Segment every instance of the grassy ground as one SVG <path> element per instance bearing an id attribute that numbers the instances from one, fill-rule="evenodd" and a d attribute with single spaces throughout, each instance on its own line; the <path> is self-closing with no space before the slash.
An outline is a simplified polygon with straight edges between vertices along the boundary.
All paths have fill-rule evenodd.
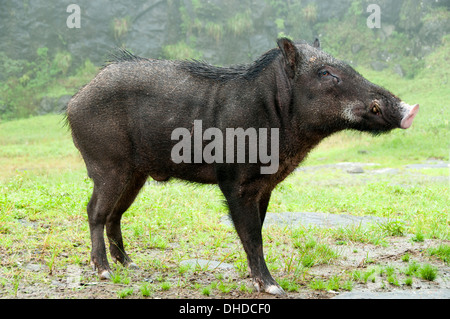
<path id="1" fill-rule="evenodd" d="M 117 276 L 112 283 L 96 283 L 96 275 L 88 270 L 90 242 L 85 208 L 92 191 L 92 182 L 87 178 L 84 165 L 72 142 L 61 116 L 49 115 L 33 118 L 0 123 L 0 297 L 147 297 L 249 297 L 251 292 L 246 283 L 247 273 L 246 258 L 233 229 L 220 224 L 220 219 L 227 214 L 220 192 L 216 186 L 188 185 L 176 181 L 162 184 L 150 182 L 124 216 L 123 231 L 127 249 L 141 269 L 133 273 L 120 267 L 116 269 Z M 306 291 L 343 291 L 374 282 L 390 287 L 412 286 L 407 282 L 430 281 L 427 276 L 440 276 L 436 264 L 449 265 L 449 181 L 441 178 L 448 175 L 448 169 L 416 170 L 405 169 L 405 165 L 433 160 L 449 160 L 449 86 L 441 79 L 431 82 L 433 72 L 424 72 L 418 80 L 404 80 L 395 76 L 360 70 L 370 79 L 385 86 L 401 96 L 408 103 L 421 103 L 421 110 L 412 128 L 376 138 L 358 133 L 344 132 L 325 140 L 302 165 L 306 167 L 342 162 L 379 163 L 366 169 L 364 174 L 350 175 L 344 171 L 328 167 L 296 172 L 275 190 L 269 208 L 269 212 L 304 211 L 387 217 L 390 221 L 365 229 L 357 227 L 330 229 L 307 228 L 287 229 L 272 226 L 264 229 L 265 253 L 269 268 L 291 297 L 315 297 Z M 191 258 L 210 259 L 233 264 L 236 275 L 228 276 L 218 271 L 212 272 L 180 266 L 180 261 Z M 65 279 L 70 266 L 79 267 L 83 285 L 69 291 L 57 288 Z M 368 252 L 383 249 L 387 255 L 395 249 L 398 237 L 409 247 L 396 255 L 396 265 L 385 264 L 383 257 Z M 342 269 L 339 265 L 362 253 L 362 266 Z M 398 174 L 372 174 L 372 170 L 386 167 L 397 168 Z"/>

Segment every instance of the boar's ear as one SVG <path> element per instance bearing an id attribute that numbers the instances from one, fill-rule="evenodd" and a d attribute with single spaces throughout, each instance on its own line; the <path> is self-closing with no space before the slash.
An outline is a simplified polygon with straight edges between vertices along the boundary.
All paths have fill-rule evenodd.
<path id="1" fill-rule="evenodd" d="M 297 49 L 294 43 L 290 40 L 286 38 L 282 38 L 278 39 L 277 43 L 285 59 L 285 69 L 288 76 L 288 77 L 293 78 L 296 72 L 298 63 L 299 61 L 299 54 Z"/>
<path id="2" fill-rule="evenodd" d="M 313 47 L 316 48 L 320 48 L 320 42 L 318 38 L 316 38 L 313 44 Z"/>

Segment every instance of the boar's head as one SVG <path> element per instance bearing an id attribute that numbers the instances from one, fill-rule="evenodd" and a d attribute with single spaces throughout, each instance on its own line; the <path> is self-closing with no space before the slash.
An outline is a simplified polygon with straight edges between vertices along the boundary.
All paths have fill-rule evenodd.
<path id="1" fill-rule="evenodd" d="M 368 81 L 351 67 L 347 64 L 330 56 L 321 50 L 317 39 L 313 46 L 303 43 L 294 44 L 290 39 L 282 38 L 277 41 L 283 55 L 284 73 L 289 83 L 291 99 L 298 114 L 300 123 L 307 123 L 309 130 L 323 131 L 328 134 L 345 129 L 353 129 L 369 132 L 376 134 L 387 132 L 395 128 L 406 129 L 410 127 L 419 109 L 419 105 L 410 106 L 388 91 Z"/>

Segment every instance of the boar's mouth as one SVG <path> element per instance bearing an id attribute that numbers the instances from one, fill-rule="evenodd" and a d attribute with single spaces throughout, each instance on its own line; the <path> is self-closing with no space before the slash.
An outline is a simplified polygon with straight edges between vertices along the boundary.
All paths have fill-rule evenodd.
<path id="1" fill-rule="evenodd" d="M 413 106 L 411 106 L 403 102 L 401 102 L 400 106 L 403 111 L 403 117 L 400 124 L 400 128 L 405 129 L 407 129 L 411 127 L 413 121 L 419 110 L 419 104 L 417 104 Z"/>

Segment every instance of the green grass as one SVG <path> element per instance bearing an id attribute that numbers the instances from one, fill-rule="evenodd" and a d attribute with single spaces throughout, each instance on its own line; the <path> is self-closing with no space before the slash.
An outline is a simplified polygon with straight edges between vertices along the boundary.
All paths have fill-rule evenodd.
<path id="1" fill-rule="evenodd" d="M 324 280 L 319 278 L 316 278 L 311 281 L 308 286 L 312 289 L 314 290 L 329 291 L 351 291 L 353 288 L 353 281 L 344 278 L 338 275 L 333 275 L 335 276 L 331 276 L 328 280 Z"/>
<path id="2" fill-rule="evenodd" d="M 172 285 L 168 282 L 164 282 L 160 284 L 160 288 L 164 291 L 166 291 L 170 290 L 171 286 Z"/>
<path id="3" fill-rule="evenodd" d="M 318 243 L 312 238 L 307 239 L 303 238 L 296 238 L 293 245 L 297 250 L 295 254 L 299 256 L 298 263 L 302 266 L 307 268 L 322 264 L 327 264 L 334 260 L 338 258 L 338 253 L 332 249 L 327 245 Z"/>
<path id="4" fill-rule="evenodd" d="M 417 262 L 413 261 L 414 262 L 410 262 L 403 272 L 404 273 L 408 276 L 411 277 L 421 278 L 428 281 L 434 281 L 438 275 L 438 269 L 430 264 L 426 263 L 422 265 L 418 264 Z"/>
<path id="5" fill-rule="evenodd" d="M 209 296 L 210 296 L 211 292 L 211 291 L 210 287 L 204 287 L 202 290 L 202 295 Z"/>
<path id="6" fill-rule="evenodd" d="M 422 267 L 421 267 L 419 271 L 420 277 L 424 279 L 429 281 L 433 281 L 436 279 L 438 272 L 436 268 L 429 264 L 426 264 Z"/>
<path id="7" fill-rule="evenodd" d="M 430 248 L 429 251 L 430 255 L 435 256 L 436 256 L 446 263 L 446 264 L 450 264 L 450 245 L 442 244 L 435 248 Z"/>
<path id="8" fill-rule="evenodd" d="M 351 272 L 348 283 L 374 283 L 378 282 L 380 286 L 385 288 L 390 287 L 399 287 L 403 285 L 412 286 L 415 278 L 418 279 L 422 279 L 426 281 L 434 281 L 437 277 L 439 273 L 437 268 L 427 263 L 423 264 L 422 265 L 412 260 L 405 268 L 389 264 L 387 265 L 374 265 L 369 267 L 365 270 L 356 270 Z"/>
<path id="9" fill-rule="evenodd" d="M 144 297 L 150 297 L 152 295 L 153 291 L 153 289 L 151 285 L 147 283 L 143 284 L 142 284 L 140 288 L 141 295 Z"/>
<path id="10" fill-rule="evenodd" d="M 112 273 L 111 279 L 112 283 L 117 284 L 122 284 L 126 285 L 130 283 L 130 278 L 128 274 L 128 269 L 117 265 L 115 265 L 115 266 Z"/>
<path id="11" fill-rule="evenodd" d="M 121 290 L 117 292 L 117 294 L 120 299 L 125 298 L 132 295 L 133 293 L 133 289 L 131 288 L 125 288 Z"/>

